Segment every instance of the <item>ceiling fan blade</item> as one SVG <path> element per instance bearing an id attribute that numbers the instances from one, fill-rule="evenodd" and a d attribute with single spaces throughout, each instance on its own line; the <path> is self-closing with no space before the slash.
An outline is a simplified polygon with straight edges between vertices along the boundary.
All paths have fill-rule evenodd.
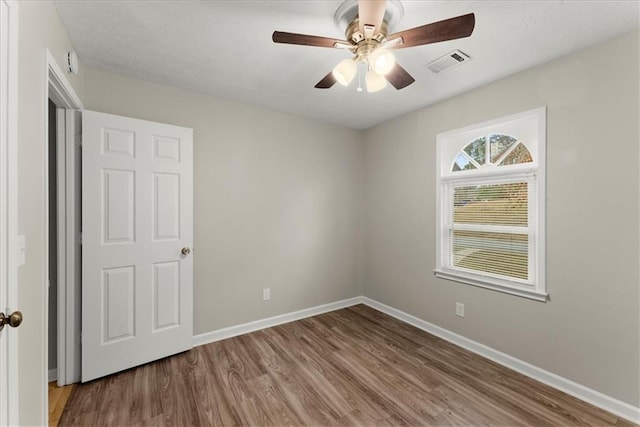
<path id="1" fill-rule="evenodd" d="M 333 75 L 333 72 L 329 72 L 329 73 L 313 87 L 321 89 L 327 89 L 332 87 L 336 82 L 336 81 Z"/>
<path id="2" fill-rule="evenodd" d="M 343 47 L 338 45 L 350 44 L 347 41 L 343 40 L 317 36 L 293 33 L 274 31 L 272 38 L 273 42 L 278 43 L 300 45 L 332 48 L 337 47 Z"/>
<path id="3" fill-rule="evenodd" d="M 475 15 L 471 13 L 464 15 L 417 27 L 392 34 L 387 37 L 388 41 L 398 38 L 402 38 L 402 44 L 393 46 L 398 49 L 428 44 L 450 40 L 467 37 L 471 35 L 474 29 L 475 23 Z"/>
<path id="4" fill-rule="evenodd" d="M 385 76 L 388 82 L 392 85 L 398 90 L 402 89 L 416 81 L 408 72 L 397 63 L 396 63 L 394 67 L 390 73 Z"/>
<path id="5" fill-rule="evenodd" d="M 386 0 L 358 0 L 358 11 L 359 29 L 366 38 L 370 38 L 380 32 L 386 8 Z M 375 28 L 369 37 L 366 37 L 368 32 L 365 32 L 365 25 L 372 26 Z"/>

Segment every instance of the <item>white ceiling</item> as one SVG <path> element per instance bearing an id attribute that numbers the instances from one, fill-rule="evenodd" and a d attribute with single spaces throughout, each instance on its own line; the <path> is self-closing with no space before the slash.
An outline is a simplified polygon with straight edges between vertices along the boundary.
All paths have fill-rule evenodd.
<path id="1" fill-rule="evenodd" d="M 333 16 L 341 1 L 186 1 L 57 1 L 56 5 L 81 61 L 88 66 L 153 82 L 182 88 L 223 98 L 236 100 L 354 128 L 363 129 L 587 46 L 639 28 L 640 1 L 403 1 L 404 15 L 394 32 L 471 12 L 477 16 L 473 35 L 468 38 L 395 51 L 397 60 L 417 81 L 399 92 L 390 85 L 379 93 L 356 92 L 357 82 L 346 88 L 337 84 L 329 90 L 314 89 L 314 84 L 350 53 L 344 50 L 277 44 L 270 40 L 274 30 L 344 38 L 344 29 L 336 27 Z M 456 48 L 474 58 L 465 64 L 440 74 L 432 74 L 424 65 Z M 620 52 L 620 61 L 624 61 L 624 52 Z"/>

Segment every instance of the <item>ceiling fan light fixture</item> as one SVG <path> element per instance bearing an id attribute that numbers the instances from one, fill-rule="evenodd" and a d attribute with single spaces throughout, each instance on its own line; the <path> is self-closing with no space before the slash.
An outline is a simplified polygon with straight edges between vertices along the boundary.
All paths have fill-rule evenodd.
<path id="1" fill-rule="evenodd" d="M 366 82 L 367 92 L 371 93 L 380 91 L 386 87 L 387 83 L 385 77 L 377 73 L 373 70 L 368 70 L 366 76 Z"/>
<path id="2" fill-rule="evenodd" d="M 334 77 L 337 82 L 344 86 L 348 86 L 355 76 L 357 71 L 357 65 L 353 58 L 347 58 L 342 61 L 333 69 L 332 73 Z"/>
<path id="3" fill-rule="evenodd" d="M 382 76 L 389 74 L 395 66 L 395 57 L 392 52 L 384 48 L 379 47 L 372 52 L 369 58 L 370 67 L 373 71 Z"/>

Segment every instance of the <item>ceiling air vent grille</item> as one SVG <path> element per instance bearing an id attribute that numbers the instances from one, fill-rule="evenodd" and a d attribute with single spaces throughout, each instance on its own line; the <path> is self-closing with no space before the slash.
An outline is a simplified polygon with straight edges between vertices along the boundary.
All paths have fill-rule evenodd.
<path id="1" fill-rule="evenodd" d="M 459 65 L 470 60 L 471 59 L 468 55 L 463 52 L 459 50 L 455 50 L 435 60 L 428 64 L 427 63 L 427 68 L 434 73 L 440 73 L 447 70 Z"/>

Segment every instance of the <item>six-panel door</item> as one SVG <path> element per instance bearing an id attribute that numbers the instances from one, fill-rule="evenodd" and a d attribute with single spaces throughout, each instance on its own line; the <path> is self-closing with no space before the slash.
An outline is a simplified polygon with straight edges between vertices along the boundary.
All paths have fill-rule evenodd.
<path id="1" fill-rule="evenodd" d="M 189 349 L 192 345 L 192 307 L 193 253 L 183 254 L 181 249 L 192 246 L 193 235 L 192 212 L 193 196 L 192 185 L 192 129 L 88 111 L 83 111 L 82 216 L 82 382 L 116 372 Z"/>

